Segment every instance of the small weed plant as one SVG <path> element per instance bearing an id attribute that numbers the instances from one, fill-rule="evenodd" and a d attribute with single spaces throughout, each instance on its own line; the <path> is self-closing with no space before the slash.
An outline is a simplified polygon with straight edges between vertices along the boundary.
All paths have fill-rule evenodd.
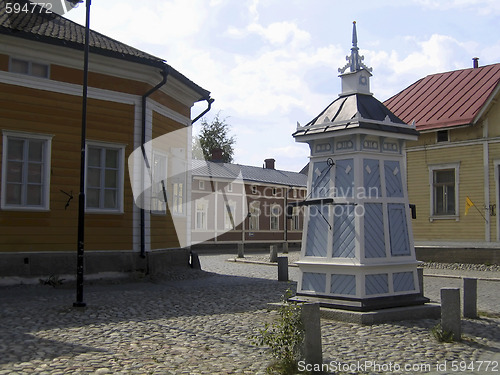
<path id="1" fill-rule="evenodd" d="M 454 341 L 452 332 L 444 331 L 440 323 L 439 323 L 431 329 L 431 332 L 438 342 L 442 342 L 451 343 Z"/>
<path id="2" fill-rule="evenodd" d="M 293 294 L 288 289 L 283 297 L 283 302 L 278 311 L 279 316 L 277 320 L 271 324 L 266 323 L 263 329 L 260 329 L 258 334 L 253 337 L 253 343 L 259 346 L 268 346 L 272 355 L 274 360 L 267 368 L 267 374 L 281 374 L 285 375 L 298 373 L 298 363 L 301 358 L 302 352 L 302 346 L 304 338 L 304 331 L 303 324 L 301 320 L 301 307 L 296 303 L 288 300 Z"/>

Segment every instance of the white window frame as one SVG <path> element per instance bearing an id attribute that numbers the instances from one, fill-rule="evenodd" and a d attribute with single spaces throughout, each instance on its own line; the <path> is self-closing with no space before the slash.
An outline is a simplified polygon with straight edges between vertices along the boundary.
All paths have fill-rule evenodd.
<path id="1" fill-rule="evenodd" d="M 3 137 L 2 160 L 2 170 L 1 195 L 0 204 L 2 210 L 19 211 L 50 211 L 50 185 L 51 155 L 52 141 L 53 135 L 3 130 L 2 133 Z M 45 143 L 43 158 L 43 167 L 42 177 L 43 181 L 42 188 L 42 205 L 38 206 L 6 204 L 7 167 L 7 159 L 8 139 L 10 138 L 15 138 L 25 140 L 35 140 L 44 141 Z M 25 183 L 23 180 L 23 186 Z"/>
<path id="2" fill-rule="evenodd" d="M 257 194 L 257 187 L 256 185 L 252 185 L 251 188 L 251 193 L 253 194 Z"/>
<path id="3" fill-rule="evenodd" d="M 228 183 L 227 186 L 227 192 L 233 192 L 233 185 L 232 183 Z"/>
<path id="4" fill-rule="evenodd" d="M 201 198 L 202 199 L 197 199 L 195 202 L 195 230 L 207 230 L 208 214 L 208 200 Z M 199 212 L 205 218 L 203 219 L 201 224 L 200 222 L 198 214 Z M 201 210 L 198 209 L 200 204 L 201 206 Z"/>
<path id="5" fill-rule="evenodd" d="M 173 216 L 186 216 L 187 212 L 187 203 L 188 199 L 187 194 L 187 181 L 186 174 L 187 170 L 186 168 L 187 164 L 184 160 L 177 157 L 173 157 L 170 161 L 170 166 L 171 174 L 170 181 L 171 195 L 169 196 L 170 200 L 169 202 L 170 212 Z M 179 193 L 179 185 L 182 185 L 180 196 Z M 179 196 L 181 197 L 181 201 L 179 203 Z"/>
<path id="6" fill-rule="evenodd" d="M 280 210 L 281 210 L 281 206 L 278 204 L 272 204 L 270 207 L 270 230 L 273 231 L 279 231 L 279 219 L 281 215 L 280 215 L 279 211 L 277 212 L 279 213 L 275 214 L 274 209 L 277 208 Z"/>
<path id="7" fill-rule="evenodd" d="M 234 230 L 235 228 L 236 212 L 236 202 L 232 200 L 229 200 L 224 206 L 224 229 L 227 230 Z M 229 207 L 233 217 L 233 222 L 231 222 L 228 212 L 228 207 Z"/>
<path id="8" fill-rule="evenodd" d="M 292 230 L 300 231 L 301 230 L 300 225 L 300 215 L 301 207 L 293 207 L 292 216 Z"/>
<path id="9" fill-rule="evenodd" d="M 201 180 L 200 179 L 198 186 L 199 186 L 199 190 L 204 190 L 205 188 L 205 181 Z"/>
<path id="10" fill-rule="evenodd" d="M 32 77 L 47 79 L 51 78 L 50 77 L 50 64 L 44 63 L 45 62 L 34 61 L 23 58 L 13 57 L 11 56 L 9 59 L 9 72 L 16 74 L 21 74 L 26 75 Z M 28 72 L 26 73 L 13 72 L 12 70 L 12 66 L 13 64 L 12 60 L 16 60 L 24 62 L 28 64 Z M 32 65 L 35 64 L 42 65 L 47 67 L 47 75 L 45 76 L 41 76 L 32 74 Z"/>
<path id="11" fill-rule="evenodd" d="M 151 213 L 157 215 L 166 215 L 167 211 L 167 202 L 162 200 L 163 196 L 158 194 L 163 194 L 162 188 L 164 187 L 167 191 L 168 154 L 154 150 L 152 154 L 152 167 L 151 165 L 152 183 L 153 183 L 151 193 L 151 203 L 150 205 L 151 209 Z M 160 158 L 164 159 L 165 167 L 163 185 L 160 191 L 156 192 L 155 190 L 158 182 L 157 180 L 156 173 L 158 173 L 154 164 L 156 158 Z M 168 201 L 168 190 L 166 193 Z M 161 204 L 162 208 L 160 210 L 159 208 Z M 158 207 L 155 207 L 157 203 Z M 154 196 L 156 193 L 156 197 Z M 161 181 L 160 184 L 161 187 Z"/>
<path id="12" fill-rule="evenodd" d="M 115 214 L 123 214 L 124 200 L 124 180 L 125 158 L 125 145 L 113 143 L 97 141 L 86 141 L 85 174 L 85 213 L 92 213 Z M 117 208 L 101 208 L 87 207 L 87 189 L 88 167 L 88 147 L 92 147 L 104 149 L 112 149 L 118 151 L 118 180 L 117 203 Z"/>
<path id="13" fill-rule="evenodd" d="M 260 226 L 260 201 L 254 201 L 249 204 L 249 230 L 252 231 L 258 231 Z"/>
<path id="14" fill-rule="evenodd" d="M 458 221 L 459 219 L 459 173 L 460 161 L 455 163 L 437 164 L 433 165 L 429 165 L 429 175 L 430 197 L 430 221 L 438 220 L 447 219 L 452 219 Z M 434 213 L 434 204 L 435 200 L 434 191 L 434 172 L 442 170 L 449 170 L 454 168 L 455 174 L 455 214 L 449 215 L 442 215 Z"/>

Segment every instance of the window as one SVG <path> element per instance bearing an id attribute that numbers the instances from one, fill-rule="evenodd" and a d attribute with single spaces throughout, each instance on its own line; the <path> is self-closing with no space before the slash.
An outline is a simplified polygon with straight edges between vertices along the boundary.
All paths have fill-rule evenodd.
<path id="1" fill-rule="evenodd" d="M 169 202 L 170 210 L 173 215 L 185 215 L 186 211 L 185 205 L 186 203 L 185 193 L 186 185 L 186 180 L 187 166 L 185 160 L 177 157 L 173 157 L 170 165 L 171 171 L 170 175 L 171 177 L 171 199 Z"/>
<path id="2" fill-rule="evenodd" d="M 109 211 L 122 212 L 123 190 L 123 158 L 124 147 L 115 145 L 88 142 L 87 149 L 86 201 L 86 209 L 89 211 Z"/>
<path id="3" fill-rule="evenodd" d="M 45 64 L 38 63 L 21 59 L 11 58 L 10 61 L 9 71 L 15 73 L 23 74 L 38 77 L 45 78 L 49 78 L 49 65 Z"/>
<path id="4" fill-rule="evenodd" d="M 166 190 L 167 168 L 167 156 L 161 153 L 153 152 L 152 161 L 152 177 L 151 200 L 151 212 L 158 214 L 166 214 L 166 199 L 167 194 Z"/>
<path id="5" fill-rule="evenodd" d="M 230 201 L 225 205 L 224 220 L 224 229 L 229 230 L 235 229 L 235 220 L 236 202 L 232 201 Z"/>
<path id="6" fill-rule="evenodd" d="M 233 187 L 232 183 L 228 183 L 227 188 L 227 192 L 231 192 L 233 191 Z"/>
<path id="7" fill-rule="evenodd" d="M 204 199 L 199 199 L 197 200 L 196 201 L 196 209 L 195 224 L 195 228 L 198 230 L 206 230 L 207 228 L 208 203 L 208 201 Z"/>
<path id="8" fill-rule="evenodd" d="M 277 190 L 274 186 L 272 189 L 272 195 L 275 196 L 276 196 L 277 192 Z"/>
<path id="9" fill-rule="evenodd" d="M 293 207 L 292 216 L 292 230 L 301 230 L 300 223 L 300 212 L 301 208 L 299 207 Z"/>
<path id="10" fill-rule="evenodd" d="M 199 181 L 199 190 L 204 190 L 205 188 L 205 181 Z"/>
<path id="11" fill-rule="evenodd" d="M 444 142 L 449 142 L 449 130 L 440 130 L 442 131 L 437 131 L 436 135 L 436 139 L 437 143 Z"/>
<path id="12" fill-rule="evenodd" d="M 250 203 L 249 210 L 250 216 L 249 229 L 255 231 L 255 230 L 259 230 L 259 226 L 260 206 L 260 202 L 256 201 Z"/>
<path id="13" fill-rule="evenodd" d="M 20 133 L 15 132 L 3 131 L 2 179 L 2 188 L 1 203 L 2 209 L 48 210 L 50 198 L 50 166 L 51 136 Z"/>
<path id="14" fill-rule="evenodd" d="M 295 188 L 293 188 L 293 198 L 297 198 L 297 189 Z"/>
<path id="15" fill-rule="evenodd" d="M 279 230 L 279 218 L 281 210 L 281 208 L 279 205 L 275 204 L 274 203 L 271 207 L 270 229 L 273 230 Z"/>
<path id="16" fill-rule="evenodd" d="M 430 168 L 431 189 L 431 211 L 433 216 L 441 217 L 452 216 L 457 216 L 457 209 L 458 205 L 457 201 L 458 197 L 458 164 L 454 164 L 450 165 L 435 166 Z"/>
<path id="17" fill-rule="evenodd" d="M 252 194 L 257 194 L 257 187 L 256 186 L 252 186 L 251 189 Z"/>

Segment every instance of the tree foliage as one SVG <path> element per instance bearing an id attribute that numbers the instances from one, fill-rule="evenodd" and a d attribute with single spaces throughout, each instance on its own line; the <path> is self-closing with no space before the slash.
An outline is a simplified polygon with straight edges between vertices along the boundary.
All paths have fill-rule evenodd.
<path id="1" fill-rule="evenodd" d="M 193 144 L 193 158 L 201 158 L 202 156 L 206 159 L 210 161 L 213 149 L 222 149 L 222 161 L 226 163 L 232 162 L 234 153 L 233 145 L 235 144 L 235 140 L 234 136 L 229 136 L 230 125 L 226 121 L 227 118 L 220 118 L 220 111 L 209 124 L 206 118 L 202 118 L 201 123 L 201 129 L 198 137 L 195 137 Z"/>

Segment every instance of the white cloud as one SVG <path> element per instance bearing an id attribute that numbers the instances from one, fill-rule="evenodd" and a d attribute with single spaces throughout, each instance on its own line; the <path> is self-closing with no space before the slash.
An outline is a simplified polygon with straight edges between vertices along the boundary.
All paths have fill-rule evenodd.
<path id="1" fill-rule="evenodd" d="M 496 0 L 412 0 L 416 3 L 430 9 L 435 10 L 454 10 L 456 9 L 466 11 L 472 11 L 475 13 L 482 15 L 491 15 L 492 13 L 496 14 L 500 13 L 500 3 Z"/>

